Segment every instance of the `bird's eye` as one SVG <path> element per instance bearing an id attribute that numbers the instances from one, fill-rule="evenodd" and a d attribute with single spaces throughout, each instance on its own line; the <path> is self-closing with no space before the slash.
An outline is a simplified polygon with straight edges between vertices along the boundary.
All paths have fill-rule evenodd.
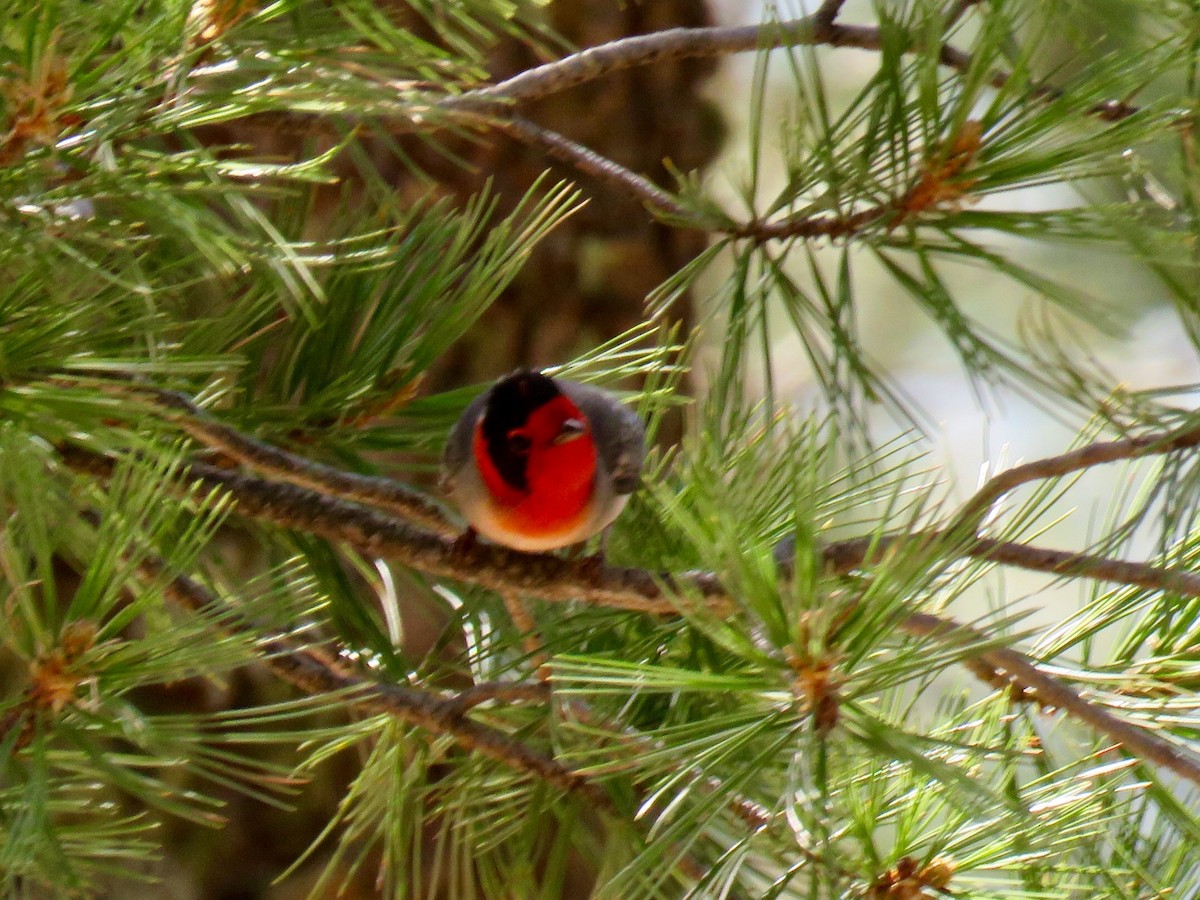
<path id="1" fill-rule="evenodd" d="M 511 452 L 518 455 L 524 455 L 529 452 L 531 445 L 530 439 L 524 434 L 518 432 L 512 433 L 508 436 L 508 445 Z"/>

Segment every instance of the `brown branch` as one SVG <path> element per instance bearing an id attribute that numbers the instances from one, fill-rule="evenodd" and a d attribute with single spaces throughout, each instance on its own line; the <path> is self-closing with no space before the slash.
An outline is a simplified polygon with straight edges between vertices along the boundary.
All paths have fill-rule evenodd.
<path id="1" fill-rule="evenodd" d="M 884 35 L 879 27 L 836 23 L 842 0 L 826 0 L 815 14 L 800 19 L 747 26 L 672 29 L 624 38 L 593 47 L 523 72 L 500 83 L 431 101 L 431 106 L 471 126 L 495 128 L 524 143 L 540 148 L 550 157 L 626 193 L 681 227 L 714 230 L 759 241 L 793 238 L 846 237 L 898 210 L 898 202 L 888 202 L 852 213 L 791 218 L 776 222 L 752 221 L 739 226 L 715 227 L 681 205 L 672 195 L 644 177 L 585 146 L 515 115 L 513 105 L 545 97 L 618 71 L 662 60 L 719 56 L 773 48 L 816 45 L 877 51 L 883 49 Z M 322 127 L 320 118 L 311 115 L 254 113 L 275 131 L 288 130 L 306 134 Z M 1103 121 L 1116 122 L 1137 113 L 1139 108 L 1123 101 L 1112 100 L 1094 104 L 1087 112 Z M 937 48 L 939 63 L 962 73 L 975 64 L 972 55 L 943 42 Z M 388 125 L 393 134 L 443 126 L 430 119 L 408 121 L 394 118 Z M 1062 89 L 1049 85 L 1036 85 L 1029 91 L 1033 98 L 1051 102 L 1066 96 Z M 989 73 L 988 82 L 997 89 L 1007 86 L 1013 75 L 999 70 Z M 963 0 L 949 14 L 948 25 L 978 0 Z M 904 52 L 917 53 L 926 48 L 914 37 Z"/>
<path id="2" fill-rule="evenodd" d="M 356 709 L 370 713 L 387 714 L 436 734 L 448 735 L 467 751 L 475 752 L 564 790 L 581 796 L 607 813 L 617 812 L 606 792 L 596 783 L 549 756 L 531 748 L 503 732 L 465 717 L 464 713 L 479 702 L 501 696 L 511 699 L 515 693 L 526 699 L 542 693 L 527 686 L 477 686 L 482 696 L 477 699 L 469 691 L 449 699 L 393 684 L 364 680 L 338 670 L 315 652 L 278 635 L 258 643 L 264 654 L 263 662 L 274 674 L 309 694 L 348 692 Z M 163 591 L 169 598 L 194 611 L 223 610 L 217 598 L 195 580 L 181 574 L 168 579 Z M 139 563 L 139 575 L 152 582 L 167 574 L 162 561 L 147 557 Z M 258 635 L 246 627 L 231 625 L 228 629 Z"/>
<path id="3" fill-rule="evenodd" d="M 827 2 L 815 14 L 799 19 L 757 25 L 669 29 L 644 35 L 637 35 L 598 45 L 525 71 L 495 85 L 479 88 L 437 102 L 442 110 L 460 110 L 501 114 L 506 105 L 539 99 L 619 71 L 664 60 L 723 56 L 744 52 L 809 45 L 821 45 L 877 51 L 883 48 L 883 33 L 877 26 L 837 24 L 828 14 L 827 8 L 841 5 Z M 1119 121 L 1138 112 L 1138 107 L 1117 99 L 1094 104 L 1088 112 L 1104 121 Z M 945 43 L 938 45 L 939 63 L 960 72 L 968 70 L 975 62 L 970 54 Z M 1032 97 L 1049 102 L 1062 98 L 1065 93 L 1057 87 L 1042 85 L 1032 88 Z M 1004 88 L 1012 78 L 1011 74 L 996 70 L 987 77 L 992 87 Z M 914 38 L 905 51 L 913 54 L 926 48 Z"/>
<path id="4" fill-rule="evenodd" d="M 897 213 L 899 205 L 892 200 L 860 211 L 843 215 L 824 215 L 791 217 L 776 221 L 753 220 L 729 231 L 732 236 L 751 239 L 759 244 L 770 240 L 798 238 L 809 239 L 824 237 L 832 239 L 844 238 L 856 234 L 868 226 Z"/>
<path id="5" fill-rule="evenodd" d="M 835 23 L 842 0 L 827 0 L 813 16 L 789 22 L 727 28 L 681 28 L 627 38 L 594 47 L 522 73 L 500 84 L 467 92 L 438 104 L 456 110 L 483 114 L 479 120 L 523 142 L 542 149 L 551 157 L 629 194 L 655 211 L 672 217 L 682 227 L 709 228 L 756 241 L 848 237 L 881 220 L 914 212 L 905 206 L 910 193 L 852 213 L 791 217 L 775 222 L 755 220 L 740 225 L 721 227 L 698 221 L 693 213 L 648 179 L 589 148 L 517 116 L 510 107 L 496 105 L 500 99 L 516 103 L 554 93 L 614 71 L 662 59 L 724 54 L 771 47 L 817 44 L 877 51 L 883 48 L 883 35 L 878 27 Z M 1137 112 L 1139 108 L 1120 101 L 1106 101 L 1089 108 L 1089 113 L 1105 121 L 1119 121 Z M 971 55 L 944 42 L 938 48 L 939 62 L 962 73 L 975 64 Z M 1061 89 L 1047 85 L 1034 86 L 1032 96 L 1051 102 L 1065 96 Z M 987 79 L 997 90 L 1007 85 L 1012 74 L 994 70 Z M 979 0 L 965 0 L 950 12 L 948 26 Z M 921 48 L 915 41 L 907 50 L 914 53 Z"/>
<path id="6" fill-rule="evenodd" d="M 1067 453 L 1016 466 L 994 476 L 973 495 L 955 516 L 953 523 L 947 530 L 961 529 L 974 532 L 993 506 L 1013 489 L 1030 482 L 1063 476 L 1111 462 L 1132 460 L 1152 455 L 1160 455 L 1200 445 L 1200 427 L 1190 426 L 1170 434 L 1154 434 L 1114 441 L 1092 443 Z"/>
<path id="7" fill-rule="evenodd" d="M 459 692 L 446 700 L 447 706 L 461 715 L 481 704 L 493 701 L 500 701 L 508 703 L 525 702 L 548 702 L 551 698 L 550 685 L 544 681 L 526 682 L 492 681 L 476 684 Z"/>
<path id="8" fill-rule="evenodd" d="M 828 25 L 832 25 L 836 19 L 840 12 L 846 0 L 825 0 L 813 15 L 814 21 Z"/>
<path id="9" fill-rule="evenodd" d="M 462 108 L 493 111 L 501 104 L 526 102 L 555 94 L 615 72 L 664 60 L 721 56 L 764 49 L 822 43 L 819 36 L 826 30 L 819 27 L 815 15 L 801 19 L 760 25 L 724 27 L 675 28 L 623 38 L 582 50 L 563 58 L 525 71 L 497 84 L 468 91 L 461 95 L 441 101 L 438 106 L 451 109 Z"/>
<path id="10" fill-rule="evenodd" d="M 450 522 L 440 508 L 422 495 L 389 478 L 361 475 L 312 461 L 256 439 L 218 421 L 182 393 L 138 385 L 131 388 L 152 397 L 157 405 L 173 411 L 169 417 L 197 441 L 257 470 L 279 477 L 290 483 L 313 489 L 327 495 L 372 506 L 418 523 L 442 535 L 453 535 L 461 531 Z"/>
<path id="11" fill-rule="evenodd" d="M 699 592 L 706 607 L 719 614 L 731 614 L 734 608 L 715 576 L 709 573 L 685 573 L 679 576 L 658 575 L 644 570 L 595 565 L 544 554 L 527 554 L 480 541 L 470 546 L 431 533 L 373 510 L 294 485 L 279 483 L 194 462 L 187 464 L 183 478 L 229 492 L 236 501 L 235 512 L 244 516 L 349 545 L 369 556 L 389 559 L 427 573 L 495 591 L 523 593 L 550 601 L 581 601 L 597 605 L 663 615 L 677 615 L 687 604 L 664 594 L 663 585 L 678 582 L 682 588 Z M 114 459 L 71 445 L 58 448 L 63 462 L 73 469 L 108 479 L 116 465 Z"/>
<path id="12" fill-rule="evenodd" d="M 303 487 L 264 480 L 200 463 L 189 463 L 186 477 L 232 493 L 239 514 L 349 545 L 370 556 L 386 558 L 436 576 L 473 584 L 501 593 L 522 593 L 557 602 L 577 600 L 596 605 L 662 615 L 675 615 L 686 610 L 689 601 L 672 597 L 670 593 L 698 593 L 705 610 L 720 617 L 734 614 L 737 606 L 712 572 L 669 574 L 595 564 L 542 554 L 526 554 L 480 541 L 469 547 L 376 512 Z M 823 549 L 824 559 L 831 572 L 844 573 L 874 565 L 901 547 L 937 546 L 939 557 L 972 557 L 1039 572 L 1088 578 L 1200 598 L 1200 574 L 1143 563 L 964 535 L 945 529 L 832 542 Z M 1092 464 L 1174 450 L 1200 438 L 1200 430 L 1168 439 L 1143 438 L 1091 445 L 1069 454 L 1010 469 L 1020 473 L 1045 472 L 1040 478 L 1073 471 L 1090 459 Z M 70 467 L 107 478 L 115 465 L 112 459 L 70 445 L 59 448 L 63 459 Z M 975 498 L 983 497 L 1009 482 L 1006 472 L 992 480 Z"/>
<path id="13" fill-rule="evenodd" d="M 428 116 L 433 108 L 466 125 L 498 129 L 583 173 L 615 187 L 669 218 L 678 227 L 715 230 L 760 241 L 791 238 L 846 237 L 897 210 L 896 201 L 850 213 L 791 218 L 776 222 L 755 221 L 721 228 L 699 218 L 653 182 L 587 147 L 515 115 L 514 105 L 552 95 L 612 73 L 662 60 L 720 56 L 765 49 L 812 45 L 880 51 L 885 39 L 880 27 L 836 23 L 842 0 L 826 0 L 816 12 L 806 18 L 745 26 L 671 29 L 624 38 L 598 45 L 525 71 L 502 82 L 431 100 L 423 115 L 384 117 L 394 134 L 447 126 Z M 319 115 L 294 113 L 280 114 L 257 112 L 253 116 L 276 132 L 323 133 L 330 130 Z M 1104 121 L 1117 122 L 1139 112 L 1138 107 L 1118 99 L 1095 103 L 1087 112 Z M 972 55 L 945 42 L 937 47 L 939 63 L 962 73 L 975 65 Z M 1057 101 L 1067 94 L 1053 85 L 1034 85 L 1029 96 L 1042 101 Z M 977 0 L 961 0 L 948 13 L 947 24 L 949 28 Z M 989 73 L 986 80 L 997 89 L 1007 86 L 1013 75 L 998 70 Z M 918 53 L 927 48 L 914 36 L 903 52 Z"/>
<path id="14" fill-rule="evenodd" d="M 194 463 L 187 470 L 188 477 L 233 493 L 238 513 L 348 544 L 367 554 L 388 558 L 430 574 L 481 586 L 498 592 L 515 591 L 548 600 L 581 600 L 596 605 L 668 615 L 684 613 L 690 601 L 671 599 L 663 587 L 684 597 L 698 596 L 702 611 L 728 617 L 737 606 L 713 573 L 662 574 L 582 563 L 551 556 L 524 554 L 481 543 L 467 548 L 382 515 L 294 485 L 278 484 Z M 822 551 L 832 572 L 868 567 L 906 544 L 932 548 L 939 558 L 972 557 L 1057 574 L 1087 577 L 1200 597 L 1200 576 L 1180 570 L 986 539 L 963 540 L 961 536 L 933 530 L 916 534 L 837 542 Z M 1013 684 L 1034 691 L 1039 702 L 1059 707 L 1130 748 L 1131 753 L 1152 760 L 1200 785 L 1200 765 L 1167 741 L 1125 723 L 1083 699 L 1016 651 L 980 648 L 973 655 L 987 665 L 1013 674 Z M 1174 441 L 1159 438 L 1096 445 L 1065 455 L 1056 467 L 1071 466 L 1070 459 L 1107 460 L 1173 449 Z M 928 614 L 913 614 L 898 623 L 903 630 L 956 646 L 983 639 L 978 633 Z M 60 450 L 67 465 L 105 477 L 112 473 L 113 460 L 78 448 L 65 447 Z M 426 708 L 418 713 L 437 724 Z M 980 675 L 988 670 L 971 666 Z"/>
<path id="15" fill-rule="evenodd" d="M 523 143 L 542 149 L 546 155 L 604 183 L 614 186 L 640 201 L 656 212 L 680 218 L 687 222 L 694 219 L 694 214 L 678 203 L 672 195 L 658 187 L 648 179 L 587 147 L 573 141 L 558 133 L 541 127 L 516 115 L 509 118 L 489 121 L 489 124 Z"/>
<path id="16" fill-rule="evenodd" d="M 556 602 L 579 600 L 594 605 L 668 616 L 686 612 L 690 601 L 671 596 L 697 594 L 704 610 L 719 617 L 734 614 L 737 604 L 711 572 L 655 573 L 646 570 L 607 566 L 542 554 L 526 554 L 480 541 L 468 547 L 376 512 L 299 486 L 269 481 L 199 463 L 186 466 L 187 478 L 232 493 L 239 514 L 349 545 L 370 556 L 386 558 L 436 576 L 473 584 L 501 593 L 517 592 Z M 1200 575 L 1186 570 L 958 534 L 948 529 L 836 541 L 823 548 L 823 557 L 831 573 L 845 573 L 875 565 L 902 547 L 934 547 L 941 558 L 971 557 L 1049 574 L 1077 576 L 1200 598 Z M 110 458 L 68 445 L 59 449 L 66 465 L 107 479 L 115 464 Z"/>
<path id="17" fill-rule="evenodd" d="M 996 669 L 1010 673 L 1015 684 L 1033 690 L 1039 703 L 1057 708 L 1122 744 L 1131 755 L 1157 764 L 1196 784 L 1200 784 L 1200 762 L 1191 754 L 1150 732 L 1116 717 L 1087 700 L 1064 683 L 1038 669 L 1029 658 L 1018 652 L 1007 648 L 992 648 L 969 652 Z M 987 640 L 986 636 L 975 630 L 942 617 L 921 613 L 914 613 L 905 618 L 904 629 L 911 634 L 927 636 L 944 643 L 967 648 Z"/>
<path id="18" fill-rule="evenodd" d="M 956 0 L 947 13 L 943 27 L 944 32 L 949 32 L 961 19 L 968 12 L 974 7 L 980 4 L 983 0 Z"/>
<path id="19" fill-rule="evenodd" d="M 980 538 L 966 548 L 964 555 L 1028 570 L 1066 576 L 1078 576 L 1189 597 L 1200 597 L 1200 575 L 1184 569 L 1164 568 L 1145 563 L 1120 560 L 1087 554 L 1036 547 L 1019 543 Z"/>
<path id="20" fill-rule="evenodd" d="M 521 773 L 541 779 L 564 791 L 578 794 L 605 813 L 617 815 L 615 804 L 597 782 L 498 730 L 464 717 L 476 705 L 493 700 L 545 702 L 551 700 L 550 682 L 483 682 L 447 698 L 388 683 L 364 680 L 340 670 L 336 662 L 280 636 L 263 640 L 250 627 L 226 624 L 226 631 L 251 633 L 265 654 L 263 664 L 286 682 L 310 695 L 346 692 L 356 710 L 370 714 L 387 714 L 436 734 L 450 735 L 462 749 L 489 757 Z M 215 595 L 186 575 L 168 579 L 163 592 L 178 604 L 194 611 L 220 611 L 224 608 Z M 742 819 L 764 829 L 770 822 L 769 814 L 758 805 L 734 795 L 731 806 Z M 146 556 L 138 565 L 139 574 L 148 581 L 160 580 L 167 572 L 163 560 Z M 682 872 L 695 879 L 702 879 L 707 871 L 686 854 L 676 862 Z M 720 782 L 710 778 L 705 781 L 710 790 L 720 790 Z M 800 847 L 806 858 L 820 860 L 812 852 Z M 578 715 L 584 704 L 571 704 Z"/>
<path id="21" fill-rule="evenodd" d="M 969 557 L 1048 574 L 1081 577 L 1192 597 L 1200 597 L 1200 575 L 1184 569 L 1159 567 L 1151 564 L 1117 559 L 1078 552 L 1039 547 L 1018 542 L 964 536 L 948 529 L 917 532 L 912 534 L 850 539 L 829 544 L 823 550 L 824 560 L 830 571 L 842 574 L 874 566 L 902 547 L 930 547 L 939 544 L 938 555 L 944 558 Z"/>

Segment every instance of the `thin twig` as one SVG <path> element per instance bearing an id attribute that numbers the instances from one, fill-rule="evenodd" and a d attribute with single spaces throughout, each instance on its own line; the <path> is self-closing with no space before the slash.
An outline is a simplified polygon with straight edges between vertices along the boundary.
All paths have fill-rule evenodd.
<path id="1" fill-rule="evenodd" d="M 835 239 L 849 237 L 861 231 L 867 226 L 884 219 L 898 211 L 898 204 L 891 201 L 843 215 L 824 215 L 791 217 L 776 221 L 750 221 L 728 232 L 735 237 L 749 238 L 758 244 L 771 240 L 800 238 L 809 239 L 824 237 Z"/>
<path id="2" fill-rule="evenodd" d="M 801 19 L 760 25 L 688 28 L 681 27 L 628 37 L 592 47 L 525 71 L 497 84 L 472 90 L 440 102 L 439 106 L 450 109 L 494 110 L 498 104 L 527 102 L 555 94 L 615 72 L 664 60 L 721 56 L 764 49 L 820 43 L 815 15 Z"/>
<path id="3" fill-rule="evenodd" d="M 1190 426 L 1172 433 L 1154 434 L 1114 441 L 1092 443 L 1067 453 L 1016 466 L 999 473 L 987 481 L 962 507 L 947 530 L 961 529 L 974 533 L 993 506 L 1009 492 L 1026 483 L 1062 476 L 1112 462 L 1132 460 L 1152 455 L 1162 455 L 1179 450 L 1200 446 L 1200 428 Z"/>
<path id="4" fill-rule="evenodd" d="M 1087 554 L 1036 547 L 1019 543 L 980 538 L 966 548 L 965 555 L 1028 570 L 1067 576 L 1076 576 L 1189 597 L 1200 597 L 1200 575 L 1184 569 L 1159 567 L 1145 563 L 1113 559 Z"/>
<path id="5" fill-rule="evenodd" d="M 1018 542 L 972 537 L 947 529 L 832 542 L 823 549 L 823 558 L 830 571 L 842 574 L 872 567 L 902 547 L 928 547 L 938 545 L 938 556 L 945 558 L 969 557 L 1029 570 L 1064 576 L 1081 577 L 1192 597 L 1200 597 L 1200 575 L 1184 569 L 1170 568 L 1077 552 L 1040 547 Z"/>
<path id="6" fill-rule="evenodd" d="M 516 115 L 509 118 L 492 121 L 491 125 L 522 142 L 542 149 L 550 157 L 566 164 L 578 171 L 617 188 L 639 200 L 655 211 L 690 221 L 695 215 L 678 203 L 672 195 L 656 186 L 650 180 L 585 146 L 575 142 L 558 133 L 541 127 Z"/>
<path id="7" fill-rule="evenodd" d="M 970 9 L 980 4 L 983 0 L 956 0 L 947 13 L 943 26 L 943 30 L 948 33 Z"/>
<path id="8" fill-rule="evenodd" d="M 833 24 L 840 12 L 846 0 L 824 0 L 813 16 L 815 21 L 829 25 Z"/>

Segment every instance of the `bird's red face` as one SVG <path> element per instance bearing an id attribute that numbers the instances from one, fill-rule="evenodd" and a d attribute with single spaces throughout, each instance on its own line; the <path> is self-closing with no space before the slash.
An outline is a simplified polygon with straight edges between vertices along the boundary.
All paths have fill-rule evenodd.
<path id="1" fill-rule="evenodd" d="M 493 391 L 484 416 L 475 428 L 472 445 L 476 465 L 505 529 L 524 537 L 537 537 L 569 530 L 590 516 L 597 462 L 596 448 L 587 418 L 547 377 L 526 372 L 497 386 Z"/>

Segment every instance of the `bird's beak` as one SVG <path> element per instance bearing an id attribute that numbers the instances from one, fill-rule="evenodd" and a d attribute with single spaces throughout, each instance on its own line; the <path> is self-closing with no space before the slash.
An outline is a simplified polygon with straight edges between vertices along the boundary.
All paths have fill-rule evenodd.
<path id="1" fill-rule="evenodd" d="M 553 443 L 556 445 L 561 445 L 569 442 L 581 437 L 587 433 L 587 426 L 583 421 L 573 418 L 568 418 L 563 422 L 558 434 L 554 439 Z"/>

